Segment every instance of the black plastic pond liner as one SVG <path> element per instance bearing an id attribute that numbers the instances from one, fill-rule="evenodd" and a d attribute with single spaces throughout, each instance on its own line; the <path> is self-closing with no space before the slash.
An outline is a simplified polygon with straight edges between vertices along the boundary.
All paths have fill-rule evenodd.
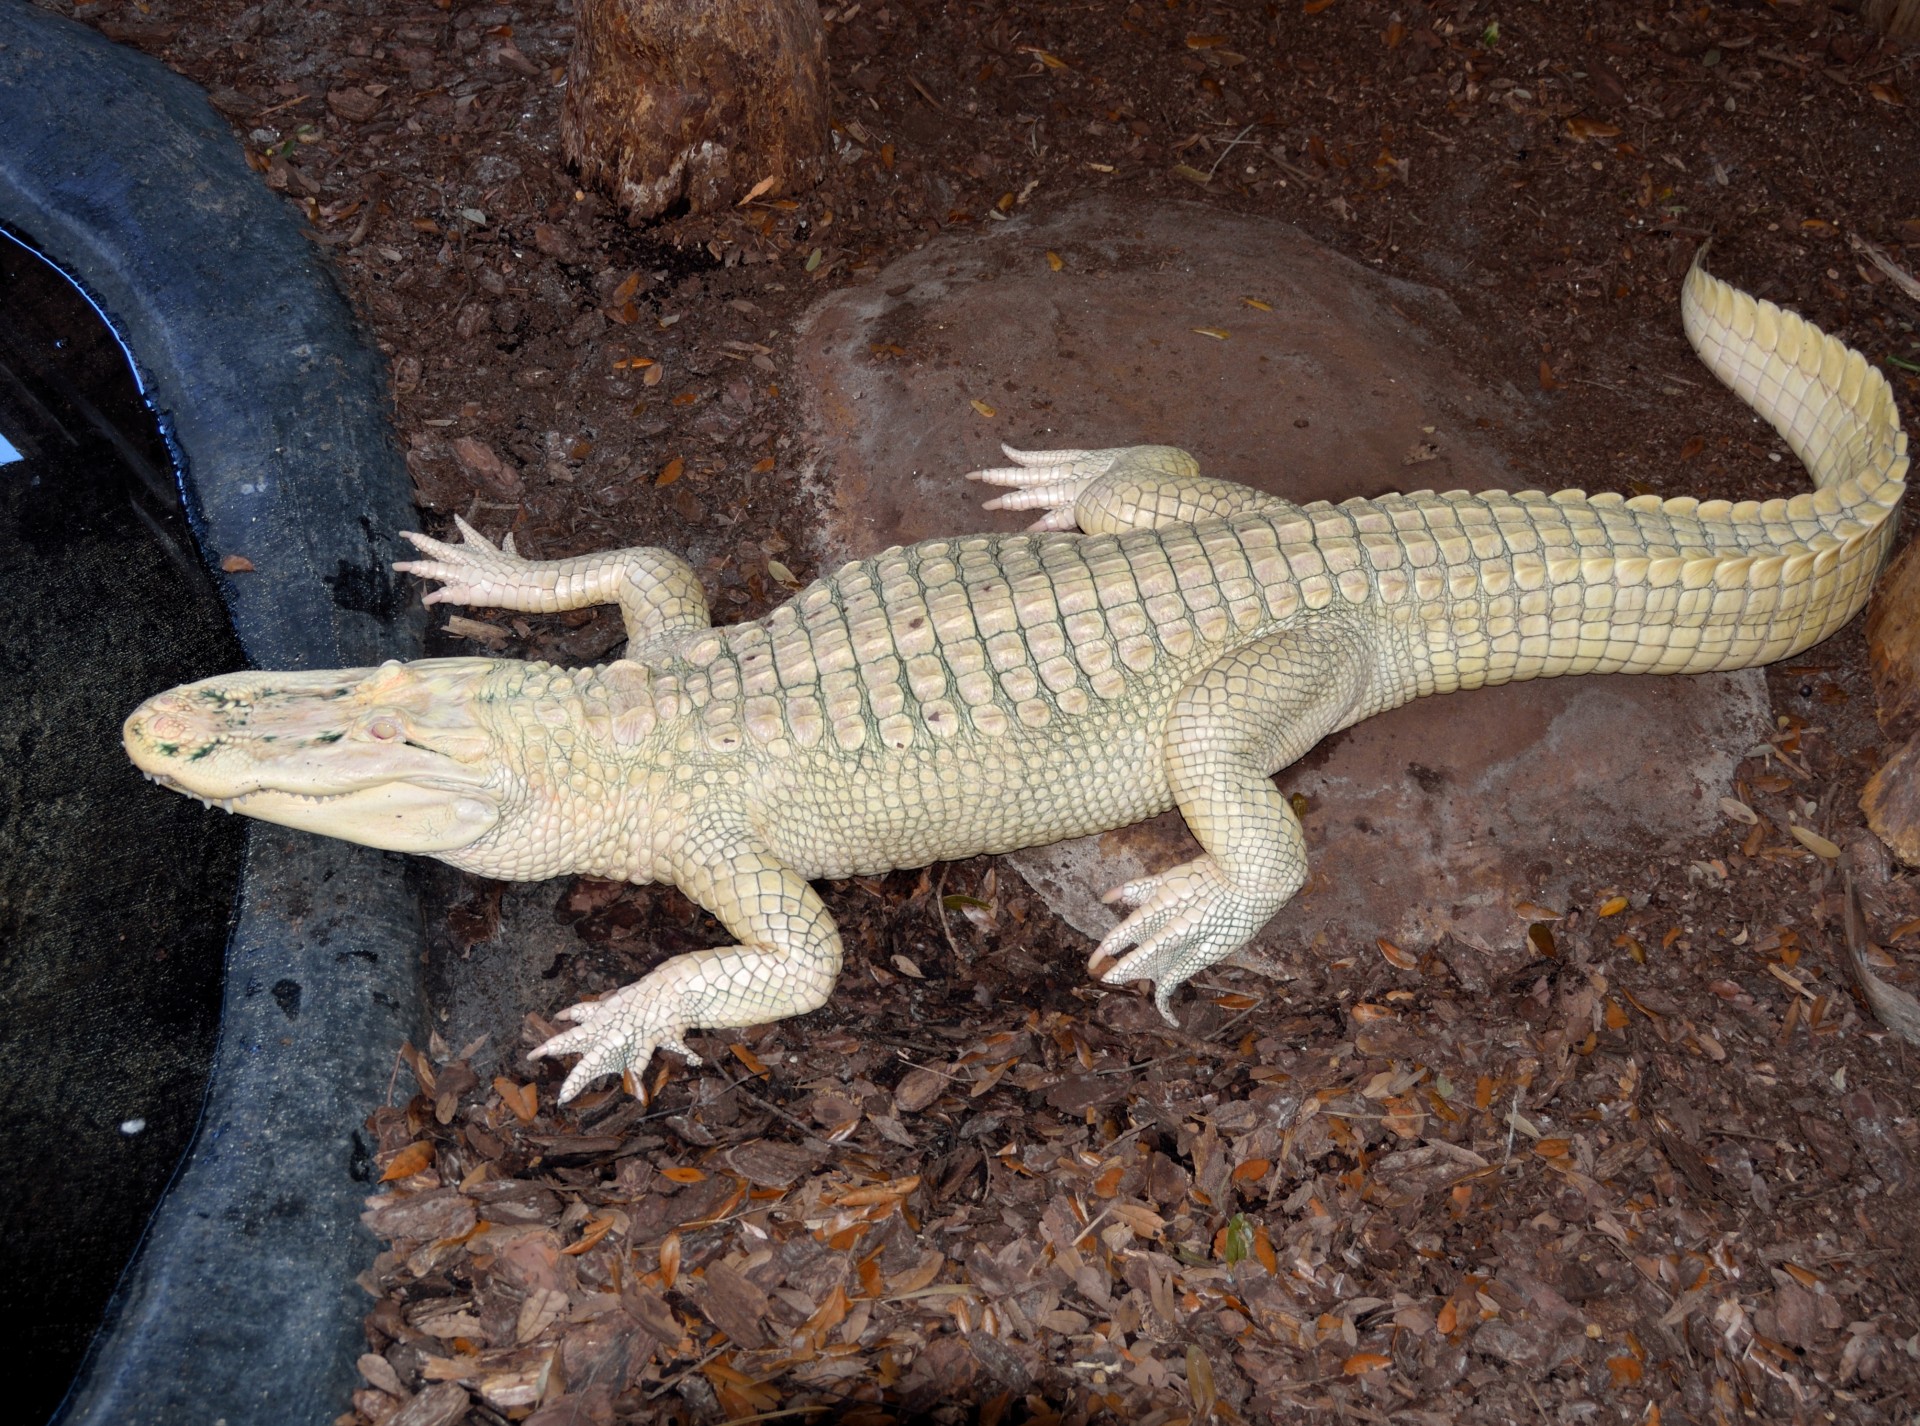
<path id="1" fill-rule="evenodd" d="M 249 660 L 265 668 L 352 666 L 418 654 L 421 609 L 389 571 L 400 529 L 413 523 L 408 479 L 388 429 L 384 371 L 290 210 L 263 187 L 201 92 L 157 63 L 19 0 L 0 0 L 0 224 L 31 243 L 87 289 L 128 345 L 183 465 L 187 512 Z M 371 1176 L 359 1120 L 385 1094 L 400 1039 L 419 1034 L 420 919 L 402 858 L 251 823 L 211 1078 L 197 1136 L 123 1280 L 61 1418 L 68 1423 L 280 1423 L 329 1421 L 345 1407 L 365 1302 L 353 1279 L 375 1248 L 356 1221 Z M 219 561 L 237 553 L 255 572 L 222 575 Z M 127 708 L 155 689 L 126 689 Z"/>
<path id="2" fill-rule="evenodd" d="M 0 1313 L 13 1348 L 7 1394 L 24 1421 L 43 1422 L 62 1402 L 120 1276 L 196 1130 L 218 1030 L 224 959 L 246 842 L 244 818 L 208 817 L 200 804 L 147 783 L 127 760 L 99 756 L 118 739 L 127 692 L 245 667 L 245 658 L 186 521 L 171 456 L 118 338 L 65 275 L 0 229 L 0 523 L 0 935 L 0 1083 L 7 1087 L 0 1139 Z"/>

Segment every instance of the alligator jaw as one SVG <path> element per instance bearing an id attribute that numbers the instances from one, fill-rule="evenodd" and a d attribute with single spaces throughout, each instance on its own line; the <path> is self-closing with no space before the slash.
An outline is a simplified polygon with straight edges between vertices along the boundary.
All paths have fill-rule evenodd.
<path id="1" fill-rule="evenodd" d="M 275 674 L 252 672 L 217 676 L 148 698 L 125 722 L 122 738 L 130 758 L 151 780 L 204 802 L 274 823 L 391 850 L 432 854 L 465 848 L 499 824 L 500 809 L 488 775 L 488 739 L 460 695 L 488 671 L 484 660 L 443 660 L 418 665 Z"/>

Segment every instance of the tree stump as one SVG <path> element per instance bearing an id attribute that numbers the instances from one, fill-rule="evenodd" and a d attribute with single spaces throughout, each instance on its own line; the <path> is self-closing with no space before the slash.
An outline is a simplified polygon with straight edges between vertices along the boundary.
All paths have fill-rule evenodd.
<path id="1" fill-rule="evenodd" d="M 1869 23 L 1893 37 L 1903 39 L 1920 39 L 1920 0 L 1866 0 L 1862 13 Z"/>
<path id="2" fill-rule="evenodd" d="M 582 0 L 560 125 L 564 149 L 587 183 L 611 193 L 635 219 L 657 217 L 684 204 L 684 212 L 723 210 L 754 192 L 797 192 L 814 184 L 821 174 L 829 136 L 824 24 L 815 0 Z"/>
<path id="3" fill-rule="evenodd" d="M 1866 630 L 1878 721 L 1886 737 L 1899 745 L 1868 783 L 1859 802 L 1871 828 L 1903 863 L 1920 866 L 1920 543 L 1911 543 L 1883 575 L 1869 608 Z"/>

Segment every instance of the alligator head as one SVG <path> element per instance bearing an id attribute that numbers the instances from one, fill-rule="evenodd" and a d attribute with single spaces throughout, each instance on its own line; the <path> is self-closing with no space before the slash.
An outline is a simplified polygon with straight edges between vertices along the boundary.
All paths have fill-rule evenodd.
<path id="1" fill-rule="evenodd" d="M 122 728 L 125 747 L 135 764 L 153 781 L 213 804 L 274 823 L 394 851 L 453 854 L 487 836 L 501 822 L 507 789 L 482 713 L 483 689 L 500 664 L 490 659 L 448 658 L 353 669 L 289 673 L 241 672 L 209 678 L 151 697 L 130 715 Z"/>

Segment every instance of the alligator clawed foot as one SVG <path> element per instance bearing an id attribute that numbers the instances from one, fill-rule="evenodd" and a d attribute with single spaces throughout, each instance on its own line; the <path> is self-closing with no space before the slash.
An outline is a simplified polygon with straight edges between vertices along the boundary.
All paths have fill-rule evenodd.
<path id="1" fill-rule="evenodd" d="M 455 520 L 462 542 L 448 543 L 414 531 L 403 531 L 401 536 L 429 558 L 394 562 L 393 569 L 440 582 L 440 587 L 425 594 L 424 602 L 484 607 L 498 602 L 508 590 L 518 587 L 530 562 L 518 555 L 511 532 L 496 546 L 457 514 Z"/>
<path id="2" fill-rule="evenodd" d="M 1125 448 L 1092 450 L 1068 449 L 1045 451 L 1024 451 L 1002 444 L 1002 451 L 1015 465 L 967 472 L 967 480 L 1013 488 L 1012 493 L 984 502 L 988 510 L 1045 510 L 1029 529 L 1062 531 L 1075 529 L 1074 504 L 1081 490 L 1108 471 Z"/>
<path id="3" fill-rule="evenodd" d="M 1144 979 L 1153 982 L 1155 1006 L 1170 1024 L 1178 1024 L 1170 1008 L 1171 995 L 1195 974 L 1239 948 L 1272 913 L 1271 898 L 1251 896 L 1232 886 L 1212 856 L 1202 856 L 1160 874 L 1129 882 L 1106 893 L 1102 900 L 1133 906 L 1132 912 L 1099 943 L 1089 960 L 1089 971 L 1108 986 Z"/>
<path id="4" fill-rule="evenodd" d="M 672 1050 L 696 1067 L 704 1061 L 683 1042 L 692 1022 L 679 1003 L 680 997 L 671 986 L 662 984 L 655 973 L 596 1001 L 578 1003 L 559 1012 L 556 1018 L 572 1022 L 575 1027 L 555 1035 L 528 1053 L 529 1060 L 575 1054 L 581 1057 L 568 1074 L 557 1099 L 565 1105 L 601 1076 L 631 1072 L 637 1081 L 657 1049 Z"/>

